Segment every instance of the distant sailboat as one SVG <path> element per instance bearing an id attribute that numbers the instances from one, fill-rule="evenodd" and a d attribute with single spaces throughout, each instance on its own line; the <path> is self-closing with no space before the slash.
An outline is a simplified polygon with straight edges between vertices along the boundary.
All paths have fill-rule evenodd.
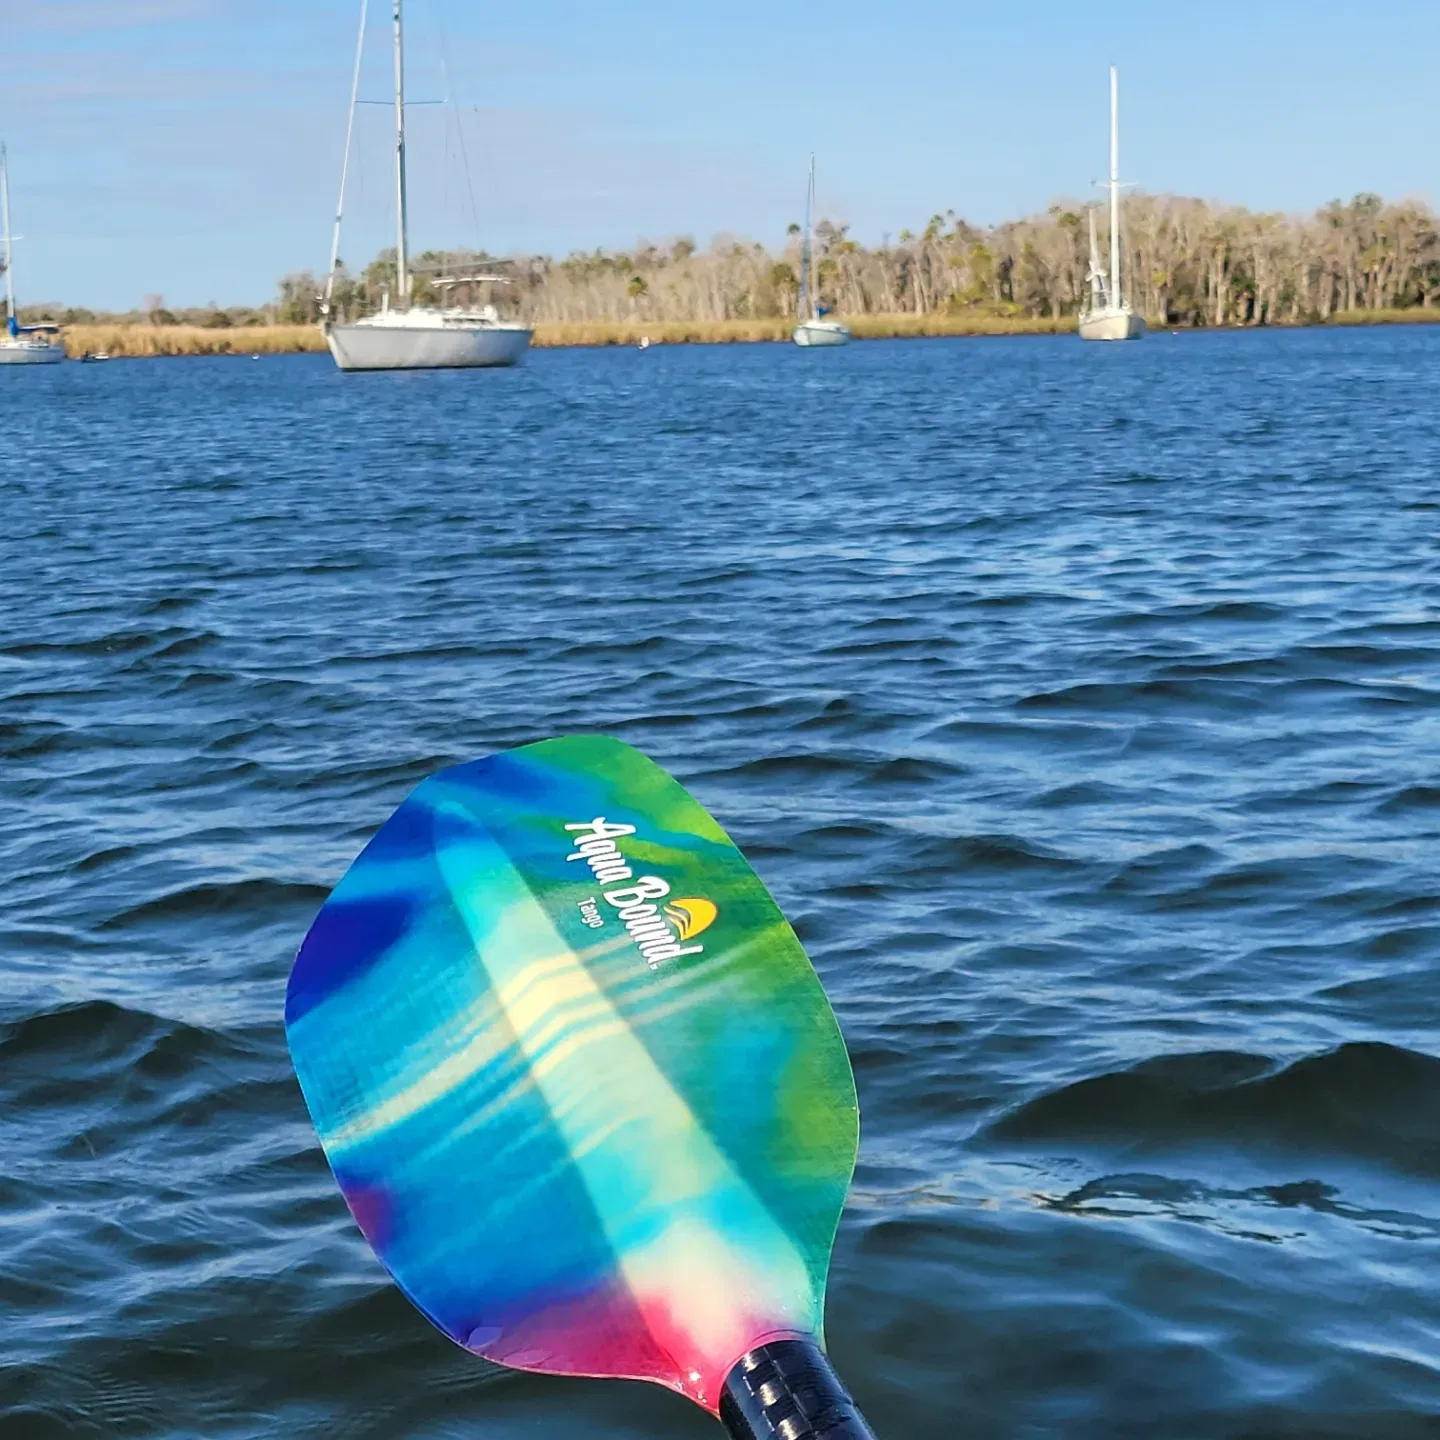
<path id="1" fill-rule="evenodd" d="M 340 370 L 375 370 L 509 366 L 522 359 L 533 333 L 524 325 L 502 321 L 492 304 L 477 308 L 422 306 L 411 305 L 412 275 L 409 267 L 404 83 L 405 75 L 402 0 L 393 0 L 397 230 L 397 290 L 394 307 L 387 292 L 378 313 L 347 323 L 332 323 L 332 301 L 364 38 L 368 0 L 363 0 L 350 111 L 330 267 L 322 310 L 322 327 L 332 354 Z M 500 275 L 451 276 L 440 285 L 504 281 Z"/>
<path id="2" fill-rule="evenodd" d="M 1145 335 L 1146 323 L 1143 317 L 1135 314 L 1122 295 L 1118 144 L 1118 88 L 1116 67 L 1110 69 L 1110 163 L 1109 196 L 1110 246 L 1108 278 L 1101 267 L 1095 228 L 1094 209 L 1090 209 L 1090 261 L 1088 277 L 1091 291 L 1088 304 L 1079 317 L 1079 333 L 1082 339 L 1107 341 L 1137 339 Z"/>
<path id="3" fill-rule="evenodd" d="M 841 322 L 825 318 L 827 311 L 819 302 L 818 286 L 812 276 L 812 261 L 814 245 L 813 226 L 815 187 L 815 169 L 813 153 L 810 162 L 804 234 L 802 241 L 801 272 L 798 305 L 798 324 L 793 334 L 794 344 L 803 347 L 834 346 L 847 344 L 851 338 L 851 331 Z"/>
<path id="4" fill-rule="evenodd" d="M 58 363 L 66 357 L 64 347 L 58 336 L 58 327 L 52 324 L 23 326 L 18 323 L 13 281 L 13 261 L 8 176 L 8 158 L 5 145 L 0 144 L 0 226 L 3 230 L 3 260 L 5 284 L 6 333 L 0 340 L 0 364 L 35 364 Z"/>

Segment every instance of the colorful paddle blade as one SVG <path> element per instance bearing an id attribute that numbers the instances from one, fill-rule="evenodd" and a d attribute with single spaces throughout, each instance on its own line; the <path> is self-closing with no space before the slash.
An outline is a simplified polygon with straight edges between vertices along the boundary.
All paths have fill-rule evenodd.
<path id="1" fill-rule="evenodd" d="M 773 1337 L 819 1335 L 830 1248 L 855 1161 L 859 1117 L 850 1064 L 832 1012 L 798 940 L 732 841 L 672 777 L 630 747 L 602 736 L 547 741 L 443 772 L 421 784 L 382 828 L 335 889 L 306 937 L 290 977 L 286 1015 L 290 1050 L 321 1141 L 356 1221 L 403 1291 L 448 1336 L 477 1354 L 521 1370 L 657 1380 L 715 1411 L 726 1372 L 743 1353 Z"/>

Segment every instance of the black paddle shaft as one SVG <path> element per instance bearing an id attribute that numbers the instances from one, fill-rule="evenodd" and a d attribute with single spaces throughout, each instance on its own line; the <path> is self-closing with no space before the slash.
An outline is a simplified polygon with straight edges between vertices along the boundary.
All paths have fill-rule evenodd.
<path id="1" fill-rule="evenodd" d="M 720 1417 L 733 1440 L 876 1440 L 871 1430 L 820 1348 L 810 1341 L 787 1339 L 765 1344 L 743 1356 L 730 1371 L 721 1396 Z"/>

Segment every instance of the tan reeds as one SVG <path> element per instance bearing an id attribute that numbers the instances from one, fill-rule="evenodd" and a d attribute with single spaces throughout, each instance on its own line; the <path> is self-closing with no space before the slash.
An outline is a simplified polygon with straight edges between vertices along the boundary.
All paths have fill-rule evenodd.
<path id="1" fill-rule="evenodd" d="M 644 337 L 654 344 L 789 341 L 796 323 L 788 317 L 750 320 L 562 323 L 546 322 L 537 323 L 533 342 L 537 347 L 635 345 Z M 857 339 L 1069 333 L 1075 329 L 1074 318 L 1056 319 L 960 312 L 953 314 L 889 314 L 841 317 Z"/>
<path id="2" fill-rule="evenodd" d="M 97 351 L 120 357 L 236 355 L 324 352 L 323 333 L 314 325 L 251 326 L 227 328 L 112 323 L 68 326 L 63 331 L 67 352 L 73 359 Z M 566 323 L 545 321 L 536 325 L 533 343 L 537 348 L 635 346 L 645 337 L 652 344 L 697 344 L 789 341 L 795 323 L 787 317 L 748 320 Z M 953 313 L 865 315 L 843 318 L 857 340 L 916 337 L 1028 335 L 1074 333 L 1074 317 L 1050 318 L 961 311 Z M 1371 325 L 1440 322 L 1440 309 L 1341 310 L 1329 318 L 1328 325 Z"/>
<path id="3" fill-rule="evenodd" d="M 994 336 L 1072 333 L 1076 327 L 1075 317 L 1054 318 L 1018 315 L 1000 315 L 962 311 L 951 313 L 862 315 L 844 320 L 857 339 L 962 336 Z"/>
<path id="4" fill-rule="evenodd" d="M 1440 308 L 1417 307 L 1366 310 L 1360 309 L 1338 311 L 1331 315 L 1326 323 L 1339 326 L 1352 325 L 1360 326 L 1440 322 Z"/>
<path id="5" fill-rule="evenodd" d="M 789 337 L 794 322 L 777 318 L 751 320 L 622 322 L 540 322 L 535 327 L 533 344 L 538 347 L 637 345 L 643 337 L 655 344 L 712 343 L 776 341 Z"/>
<path id="6" fill-rule="evenodd" d="M 63 331 L 68 355 L 75 357 L 102 351 L 116 357 L 234 355 L 324 352 L 325 340 L 317 326 L 287 325 L 224 328 L 114 323 L 67 326 Z M 795 323 L 789 318 L 777 317 L 746 320 L 570 323 L 542 322 L 535 326 L 534 345 L 541 348 L 635 346 L 645 337 L 653 344 L 697 344 L 789 341 Z M 1073 320 L 964 314 L 870 315 L 846 319 L 857 339 L 920 336 L 1032 334 L 1073 330 Z"/>
<path id="7" fill-rule="evenodd" d="M 325 350 L 325 340 L 317 327 L 308 325 L 253 326 L 220 328 L 140 324 L 67 325 L 63 332 L 67 354 L 73 358 L 100 351 L 116 357 L 140 357 L 275 354 Z"/>

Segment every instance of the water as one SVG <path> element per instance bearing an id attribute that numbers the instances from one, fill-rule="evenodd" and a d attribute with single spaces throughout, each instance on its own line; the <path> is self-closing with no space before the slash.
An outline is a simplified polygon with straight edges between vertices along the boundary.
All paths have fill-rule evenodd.
<path id="1" fill-rule="evenodd" d="M 1116 349 L 1045 340 L 878 343 L 807 355 L 782 346 L 537 354 L 515 373 L 338 377 L 322 358 L 134 362 L 5 376 L 0 550 L 0 1433 L 10 1438 L 718 1436 L 703 1413 L 651 1387 L 504 1375 L 451 1348 L 383 1281 L 333 1188 L 289 1068 L 280 1017 L 288 961 L 328 888 L 409 787 L 439 766 L 559 732 L 615 732 L 677 772 L 735 835 L 796 925 L 833 997 L 853 1054 L 865 1120 L 861 1162 L 837 1249 L 828 1322 L 833 1352 L 882 1437 L 1424 1437 L 1440 1427 L 1440 908 L 1434 872 L 1440 818 L 1439 331 L 1165 336 Z"/>

